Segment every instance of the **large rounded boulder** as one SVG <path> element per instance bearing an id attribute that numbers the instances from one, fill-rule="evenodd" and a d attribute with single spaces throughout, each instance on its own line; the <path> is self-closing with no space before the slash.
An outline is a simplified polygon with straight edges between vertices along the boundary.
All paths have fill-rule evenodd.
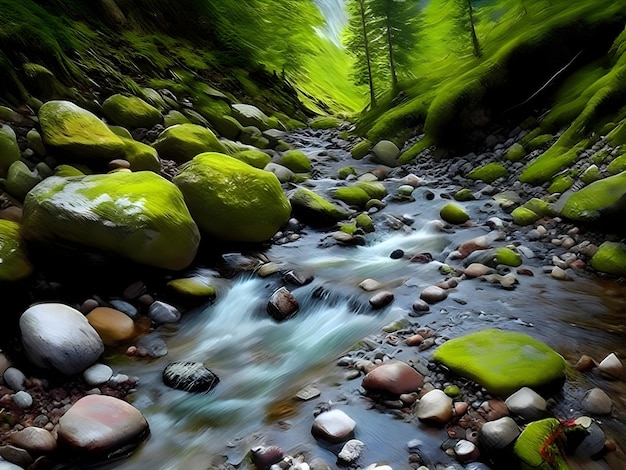
<path id="1" fill-rule="evenodd" d="M 23 228 L 25 239 L 42 242 L 70 242 L 117 254 L 138 263 L 166 269 L 177 270 L 186 268 L 194 259 L 200 240 L 199 231 L 186 206 L 181 193 L 172 183 L 152 172 L 127 172 L 71 177 L 49 177 L 31 190 L 24 203 Z"/>
<path id="2" fill-rule="evenodd" d="M 102 110 L 105 116 L 115 124 L 129 128 L 150 128 L 157 124 L 163 122 L 163 117 L 157 109 L 140 98 L 133 96 L 126 96 L 119 94 L 115 94 L 106 99 L 102 105 Z"/>
<path id="3" fill-rule="evenodd" d="M 209 152 L 226 152 L 225 148 L 210 129 L 196 124 L 180 124 L 169 127 L 162 132 L 153 144 L 159 155 L 163 159 L 173 160 L 178 163 L 184 163 L 190 160 L 200 153 Z"/>
<path id="4" fill-rule="evenodd" d="M 13 221 L 5 220 L 0 219 L 0 281 L 14 281 L 26 278 L 32 273 L 33 268 L 28 258 L 24 243 L 20 231 L 20 224 Z"/>
<path id="5" fill-rule="evenodd" d="M 239 242 L 261 242 L 267 240 L 279 230 L 289 219 L 291 212 L 291 207 L 276 176 L 272 173 L 257 169 L 232 157 L 220 153 L 208 152 L 199 155 L 181 167 L 181 172 L 172 180 L 182 192 L 193 217 L 204 232 L 218 239 Z"/>
<path id="6" fill-rule="evenodd" d="M 64 157 L 84 160 L 113 159 L 124 156 L 125 145 L 121 138 L 111 131 L 105 123 L 92 113 L 68 101 L 54 100 L 41 105 L 38 115 L 42 132 L 42 137 L 46 146 Z"/>

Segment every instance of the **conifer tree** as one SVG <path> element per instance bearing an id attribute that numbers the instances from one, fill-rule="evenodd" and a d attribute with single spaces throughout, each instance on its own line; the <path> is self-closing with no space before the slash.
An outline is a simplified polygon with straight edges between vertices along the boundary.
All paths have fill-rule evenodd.
<path id="1" fill-rule="evenodd" d="M 350 18 L 345 42 L 348 50 L 355 59 L 355 69 L 353 76 L 357 85 L 368 83 L 371 107 L 376 105 L 376 93 L 374 83 L 374 69 L 371 40 L 372 36 L 372 16 L 366 0 L 350 0 L 347 4 L 347 8 Z"/>

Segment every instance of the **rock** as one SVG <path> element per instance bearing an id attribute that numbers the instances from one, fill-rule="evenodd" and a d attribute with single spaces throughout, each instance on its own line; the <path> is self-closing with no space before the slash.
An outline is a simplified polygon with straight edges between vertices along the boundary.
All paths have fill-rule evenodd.
<path id="1" fill-rule="evenodd" d="M 535 420 L 541 417 L 545 414 L 547 406 L 546 401 L 538 394 L 533 390 L 527 387 L 523 387 L 511 395 L 505 400 L 505 403 L 511 412 L 516 414 L 530 421 Z"/>
<path id="2" fill-rule="evenodd" d="M 372 147 L 372 143 L 367 139 L 363 139 L 353 146 L 351 150 L 350 150 L 352 158 L 359 160 L 363 159 L 367 155 L 368 155 Z"/>
<path id="3" fill-rule="evenodd" d="M 86 317 L 91 326 L 97 331 L 104 344 L 108 346 L 114 346 L 129 341 L 135 337 L 136 333 L 135 325 L 132 319 L 124 313 L 112 308 L 106 307 L 95 307 Z"/>
<path id="4" fill-rule="evenodd" d="M 298 188 L 290 195 L 289 200 L 293 208 L 294 214 L 299 220 L 314 226 L 330 226 L 341 220 L 346 218 L 350 215 L 347 211 L 335 205 L 312 191 L 305 188 Z"/>
<path id="5" fill-rule="evenodd" d="M 215 388 L 219 382 L 219 378 L 201 363 L 181 361 L 168 364 L 163 373 L 163 380 L 166 385 L 172 388 L 194 393 L 204 392 L 208 392 Z"/>
<path id="6" fill-rule="evenodd" d="M 109 381 L 113 375 L 113 370 L 108 365 L 102 364 L 95 364 L 83 371 L 83 377 L 86 383 L 91 386 L 95 386 L 103 384 Z"/>
<path id="7" fill-rule="evenodd" d="M 540 470 L 550 470 L 556 468 L 568 468 L 564 460 L 559 447 L 559 441 L 553 438 L 559 433 L 560 424 L 558 420 L 553 418 L 549 418 L 531 423 L 524 429 L 514 444 L 514 452 L 515 456 L 521 463 L 523 468 L 532 468 Z M 544 455 L 550 455 L 550 461 L 544 458 Z"/>
<path id="8" fill-rule="evenodd" d="M 612 378 L 619 379 L 624 376 L 624 367 L 621 361 L 617 357 L 614 353 L 609 353 L 598 365 L 598 370 L 602 375 L 608 376 Z"/>
<path id="9" fill-rule="evenodd" d="M 421 293 L 419 298 L 429 304 L 433 304 L 441 301 L 446 299 L 448 295 L 447 290 L 437 286 L 427 286 Z"/>
<path id="10" fill-rule="evenodd" d="M 139 263 L 166 269 L 178 270 L 187 267 L 195 257 L 200 239 L 198 228 L 192 219 L 179 190 L 166 179 L 151 172 L 118 172 L 107 174 L 78 177 L 49 177 L 33 189 L 27 196 L 24 204 L 23 231 L 25 239 L 53 244 L 57 240 L 84 245 L 120 255 Z"/>
<path id="11" fill-rule="evenodd" d="M 26 450 L 10 445 L 5 445 L 0 447 L 0 470 L 7 468 L 14 468 L 14 466 L 6 466 L 9 465 L 16 464 L 18 469 L 22 469 L 30 467 L 33 462 L 33 458 Z"/>
<path id="12" fill-rule="evenodd" d="M 492 272 L 491 268 L 483 264 L 479 263 L 471 263 L 468 267 L 464 269 L 464 273 L 467 277 L 474 278 L 482 276 Z"/>
<path id="13" fill-rule="evenodd" d="M 81 372 L 98 360 L 104 350 L 104 346 L 97 332 L 88 322 L 84 315 L 69 306 L 57 303 L 36 304 L 27 309 L 20 318 L 19 323 L 24 349 L 31 362 L 41 368 L 53 368 L 65 374 L 70 375 Z"/>
<path id="14" fill-rule="evenodd" d="M 508 172 L 502 164 L 493 162 L 476 168 L 467 174 L 467 179 L 480 180 L 489 184 L 493 182 L 499 178 L 507 176 Z"/>
<path id="15" fill-rule="evenodd" d="M 387 140 L 381 140 L 371 150 L 375 157 L 375 160 L 382 164 L 390 167 L 394 167 L 398 164 L 397 160 L 399 155 L 400 155 L 400 151 L 396 145 L 392 142 Z"/>
<path id="16" fill-rule="evenodd" d="M 130 139 L 123 139 L 125 146 L 125 158 L 131 171 L 152 171 L 156 173 L 159 173 L 161 169 L 161 162 L 157 150 L 146 144 Z"/>
<path id="17" fill-rule="evenodd" d="M 0 177 L 6 177 L 9 167 L 15 162 L 19 161 L 21 157 L 21 152 L 15 136 L 5 132 L 0 127 Z"/>
<path id="18" fill-rule="evenodd" d="M 211 279 L 203 276 L 196 276 L 192 277 L 168 280 L 167 287 L 182 296 L 190 298 L 204 298 L 208 297 L 211 298 L 216 296 L 216 288 L 211 283 Z"/>
<path id="19" fill-rule="evenodd" d="M 286 287 L 280 287 L 273 293 L 268 302 L 267 311 L 273 319 L 279 322 L 290 318 L 296 314 L 299 308 L 299 305 L 296 299 Z"/>
<path id="20" fill-rule="evenodd" d="M 349 205 L 357 206 L 363 208 L 365 207 L 371 198 L 367 192 L 363 189 L 354 185 L 349 187 L 341 187 L 334 191 L 334 197 Z"/>
<path id="21" fill-rule="evenodd" d="M 376 392 L 383 392 L 398 395 L 411 392 L 416 391 L 422 386 L 424 377 L 412 367 L 403 361 L 395 360 L 391 360 L 378 366 L 369 372 L 363 379 L 362 385 L 365 390 Z"/>
<path id="22" fill-rule="evenodd" d="M 252 105 L 238 103 L 232 105 L 232 116 L 243 126 L 254 126 L 261 130 L 266 130 L 270 128 L 270 118 L 258 108 Z"/>
<path id="23" fill-rule="evenodd" d="M 381 283 L 373 279 L 369 278 L 368 278 L 359 283 L 359 287 L 364 290 L 368 292 L 374 291 L 380 289 L 384 287 L 384 284 Z"/>
<path id="24" fill-rule="evenodd" d="M 598 388 L 593 388 L 586 393 L 582 400 L 582 407 L 587 412 L 594 415 L 607 415 L 611 413 L 613 405 L 610 397 L 602 390 Z"/>
<path id="25" fill-rule="evenodd" d="M 8 170 L 6 180 L 0 181 L 2 188 L 18 200 L 23 201 L 29 191 L 42 180 L 42 176 L 37 171 L 33 171 L 22 161 L 20 160 L 12 163 Z"/>
<path id="26" fill-rule="evenodd" d="M 31 426 L 10 434 L 8 438 L 8 442 L 16 446 L 26 450 L 30 453 L 35 455 L 49 453 L 53 452 L 57 447 L 56 439 L 51 432 L 41 428 L 33 426 Z"/>
<path id="27" fill-rule="evenodd" d="M 558 266 L 553 266 L 550 272 L 551 277 L 558 280 L 567 280 L 570 278 L 569 277 L 566 271 Z"/>
<path id="28" fill-rule="evenodd" d="M 302 151 L 296 150 L 291 150 L 283 154 L 278 163 L 283 166 L 289 169 L 295 173 L 306 173 L 310 172 L 312 168 L 311 163 L 308 157 Z"/>
<path id="29" fill-rule="evenodd" d="M 375 309 L 379 309 L 384 307 L 390 304 L 394 299 L 394 294 L 389 291 L 383 291 L 376 294 L 369 299 L 369 304 Z"/>
<path id="30" fill-rule="evenodd" d="M 271 173 L 254 168 L 234 158 L 217 153 L 202 153 L 182 167 L 182 171 L 173 180 L 183 194 L 190 211 L 201 230 L 213 237 L 226 241 L 257 243 L 268 240 L 288 221 L 291 215 L 291 207 L 276 177 Z"/>
<path id="31" fill-rule="evenodd" d="M 410 316 L 413 316 L 426 313 L 430 310 L 430 307 L 427 302 L 421 299 L 416 299 L 412 304 L 412 313 L 409 313 Z"/>
<path id="32" fill-rule="evenodd" d="M 474 443 L 464 439 L 460 439 L 455 445 L 453 449 L 456 457 L 459 462 L 464 462 L 477 460 L 480 455 L 480 452 L 478 448 Z"/>
<path id="33" fill-rule="evenodd" d="M 520 206 L 513 210 L 511 214 L 513 218 L 513 223 L 521 226 L 525 226 L 533 224 L 542 217 L 526 207 Z"/>
<path id="34" fill-rule="evenodd" d="M 355 186 L 363 190 L 373 199 L 382 200 L 387 196 L 387 190 L 384 185 L 380 182 L 376 181 L 358 181 Z"/>
<path id="35" fill-rule="evenodd" d="M 308 386 L 304 388 L 297 392 L 296 397 L 301 400 L 306 401 L 319 397 L 321 394 L 320 390 L 312 386 Z"/>
<path id="36" fill-rule="evenodd" d="M 598 271 L 619 276 L 626 276 L 626 249 L 622 243 L 612 242 L 608 242 L 608 241 L 601 244 L 597 251 L 591 259 L 591 266 Z"/>
<path id="37" fill-rule="evenodd" d="M 333 116 L 318 116 L 310 121 L 309 124 L 310 127 L 315 130 L 325 130 L 340 127 L 341 121 L 337 118 Z"/>
<path id="38" fill-rule="evenodd" d="M 357 424 L 347 414 L 340 410 L 334 409 L 320 413 L 313 422 L 311 432 L 316 438 L 320 438 L 331 443 L 338 443 L 346 441 L 350 439 L 354 436 L 354 430 Z"/>
<path id="39" fill-rule="evenodd" d="M 505 448 L 514 442 L 520 434 L 521 432 L 516 422 L 511 417 L 503 417 L 496 420 L 484 423 L 480 430 L 480 442 L 489 450 L 500 450 Z"/>
<path id="40" fill-rule="evenodd" d="M 470 218 L 466 211 L 460 205 L 453 203 L 448 203 L 440 209 L 440 217 L 445 221 L 452 224 L 463 224 L 469 220 Z"/>
<path id="41" fill-rule="evenodd" d="M 565 197 L 565 201 L 561 210 L 560 215 L 574 221 L 589 222 L 593 222 L 601 219 L 603 213 L 609 212 L 614 216 L 620 217 L 624 215 L 623 200 L 626 194 L 626 171 L 616 175 L 608 177 L 592 183 L 578 191 L 571 193 Z"/>
<path id="42" fill-rule="evenodd" d="M 125 144 L 121 138 L 116 135 L 96 116 L 90 112 L 68 101 L 53 101 L 47 102 L 40 107 L 38 115 L 41 127 L 42 135 L 46 147 L 64 157 L 76 159 L 81 161 L 90 160 L 112 160 L 123 156 Z"/>
<path id="43" fill-rule="evenodd" d="M 27 409 L 31 407 L 33 403 L 33 397 L 27 392 L 22 390 L 17 392 L 13 397 L 14 403 L 19 407 L 23 409 Z"/>
<path id="44" fill-rule="evenodd" d="M 351 439 L 344 444 L 341 450 L 338 455 L 338 459 L 342 462 L 350 464 L 354 462 L 359 459 L 365 447 L 365 443 L 359 440 L 355 439 Z"/>
<path id="45" fill-rule="evenodd" d="M 276 446 L 258 446 L 251 449 L 251 459 L 255 466 L 259 470 L 268 470 L 274 464 L 280 462 L 283 458 L 283 450 Z"/>
<path id="46" fill-rule="evenodd" d="M 597 366 L 597 365 L 594 360 L 590 356 L 586 355 L 582 355 L 574 366 L 578 372 L 586 372 L 591 370 L 595 367 Z"/>
<path id="47" fill-rule="evenodd" d="M 97 455 L 106 455 L 125 447 L 136 444 L 147 435 L 149 430 L 147 421 L 138 409 L 122 400 L 104 395 L 88 395 L 78 400 L 60 419 L 57 430 L 59 443 L 77 454 L 86 454 L 91 458 Z"/>
<path id="48" fill-rule="evenodd" d="M 26 389 L 25 383 L 26 381 L 26 377 L 22 371 L 14 367 L 8 367 L 3 374 L 3 378 L 4 382 L 8 387 L 14 391 L 21 391 Z"/>
<path id="49" fill-rule="evenodd" d="M 309 272 L 289 270 L 282 276 L 282 280 L 286 283 L 301 287 L 302 286 L 310 284 L 314 279 L 313 274 Z"/>
<path id="50" fill-rule="evenodd" d="M 494 329 L 488 329 L 447 341 L 434 352 L 433 359 L 444 364 L 454 372 L 477 382 L 492 393 L 507 395 L 523 387 L 538 387 L 563 378 L 565 370 L 565 361 L 562 357 L 546 345 L 525 334 Z"/>
<path id="51" fill-rule="evenodd" d="M 21 226 L 19 223 L 9 220 L 0 219 L 0 258 L 2 261 L 0 264 L 0 281 L 16 281 L 27 278 L 33 273 L 33 267 L 28 257 L 25 240 L 22 237 Z"/>
<path id="52" fill-rule="evenodd" d="M 507 247 L 501 247 L 496 250 L 496 260 L 497 264 L 499 264 L 513 267 L 517 267 L 522 264 L 522 260 L 520 254 L 512 249 Z"/>
<path id="53" fill-rule="evenodd" d="M 163 122 L 163 117 L 158 109 L 149 104 L 142 99 L 135 96 L 126 96 L 119 94 L 115 94 L 106 99 L 102 104 L 102 111 L 105 116 L 115 124 L 128 128 L 150 128 Z"/>
<path id="54" fill-rule="evenodd" d="M 255 149 L 250 149 L 246 150 L 243 150 L 232 155 L 235 158 L 249 165 L 258 169 L 263 169 L 271 162 L 271 158 L 269 154 L 259 150 Z"/>
<path id="55" fill-rule="evenodd" d="M 486 236 L 480 236 L 464 242 L 458 247 L 458 250 L 461 255 L 461 258 L 466 258 L 470 254 L 475 251 L 479 250 L 483 250 L 489 248 L 491 244 L 489 238 Z"/>
<path id="56" fill-rule="evenodd" d="M 175 323 L 179 321 L 182 317 L 182 313 L 175 307 L 171 305 L 161 301 L 154 301 L 150 306 L 148 311 L 148 315 L 154 322 L 158 324 Z"/>
<path id="57" fill-rule="evenodd" d="M 417 403 L 414 410 L 414 414 L 419 420 L 436 425 L 444 425 L 451 421 L 454 415 L 453 408 L 453 400 L 442 391 L 437 388 L 426 393 Z"/>
<path id="58" fill-rule="evenodd" d="M 294 172 L 283 166 L 272 162 L 270 162 L 264 167 L 264 171 L 266 171 L 274 174 L 281 184 L 289 183 L 295 180 L 296 176 Z"/>
<path id="59" fill-rule="evenodd" d="M 153 144 L 159 155 L 163 159 L 172 160 L 178 163 L 183 163 L 191 160 L 196 156 L 202 153 L 209 152 L 214 152 L 227 153 L 226 149 L 211 130 L 205 127 L 194 124 L 180 124 L 169 127 L 162 132 Z"/>

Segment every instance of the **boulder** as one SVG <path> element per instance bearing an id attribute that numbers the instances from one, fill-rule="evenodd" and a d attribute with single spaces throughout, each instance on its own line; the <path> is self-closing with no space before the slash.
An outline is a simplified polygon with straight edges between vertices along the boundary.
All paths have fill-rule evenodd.
<path id="1" fill-rule="evenodd" d="M 369 194 L 363 189 L 354 185 L 349 187 L 341 187 L 335 190 L 334 197 L 338 199 L 347 204 L 361 207 L 361 208 L 365 207 L 371 198 Z"/>
<path id="2" fill-rule="evenodd" d="M 35 305 L 26 310 L 20 318 L 19 324 L 24 349 L 31 362 L 42 368 L 53 368 L 65 374 L 70 375 L 81 372 L 97 361 L 104 350 L 102 341 L 95 329 L 90 325 L 84 315 L 78 311 L 66 305 L 57 303 L 46 303 Z"/>
<path id="3" fill-rule="evenodd" d="M 616 216 L 623 216 L 626 212 L 626 208 L 624 203 L 626 196 L 626 171 L 592 183 L 578 191 L 563 197 L 564 201 L 560 215 L 574 221 L 591 222 L 600 219 L 604 212 L 611 212 Z"/>
<path id="4" fill-rule="evenodd" d="M 7 133 L 0 129 L 0 177 L 5 177 L 9 168 L 12 164 L 20 159 L 21 153 L 15 135 Z"/>
<path id="5" fill-rule="evenodd" d="M 17 200 L 22 201 L 25 199 L 27 193 L 43 179 L 41 175 L 36 170 L 32 171 L 23 161 L 19 160 L 12 163 L 7 172 L 6 180 L 0 180 L 0 183 L 3 189 Z"/>
<path id="6" fill-rule="evenodd" d="M 87 395 L 76 402 L 60 419 L 58 425 L 58 442 L 64 447 L 78 454 L 88 454 L 88 457 L 105 456 L 128 446 L 135 445 L 148 435 L 149 429 L 147 421 L 140 411 L 125 401 L 107 395 Z"/>
<path id="7" fill-rule="evenodd" d="M 162 132 L 153 144 L 159 155 L 163 159 L 173 160 L 178 163 L 183 163 L 189 161 L 199 154 L 206 152 L 218 152 L 225 153 L 226 149 L 218 140 L 214 133 L 210 129 L 194 124 L 180 124 L 169 127 Z"/>
<path id="8" fill-rule="evenodd" d="M 381 140 L 371 150 L 375 157 L 375 160 L 384 165 L 392 167 L 396 166 L 399 162 L 397 160 L 400 154 L 400 151 L 396 145 L 392 142 L 388 140 Z"/>
<path id="9" fill-rule="evenodd" d="M 260 169 L 264 169 L 271 161 L 270 155 L 262 151 L 254 149 L 240 151 L 232 155 L 235 158 L 246 163 L 251 166 Z"/>
<path id="10" fill-rule="evenodd" d="M 92 113 L 68 101 L 52 100 L 42 105 L 38 114 L 43 138 L 45 146 L 66 158 L 73 158 L 79 160 L 110 160 L 124 156 L 125 144 L 121 138 L 111 131 L 105 123 Z"/>
<path id="11" fill-rule="evenodd" d="M 163 122 L 163 117 L 160 111 L 139 97 L 133 96 L 126 96 L 119 94 L 115 94 L 106 99 L 102 105 L 102 112 L 109 120 L 118 125 L 128 128 L 151 128 L 155 125 Z"/>
<path id="12" fill-rule="evenodd" d="M 291 195 L 289 199 L 293 208 L 294 213 L 297 218 L 312 225 L 319 226 L 328 226 L 333 225 L 340 220 L 347 218 L 350 214 L 345 210 L 333 204 L 321 196 L 310 190 L 305 188 L 297 188 Z"/>
<path id="13" fill-rule="evenodd" d="M 479 438 L 482 445 L 488 450 L 499 450 L 505 448 L 515 441 L 521 432 L 517 424 L 512 418 L 506 416 L 495 420 L 484 423 L 480 430 Z"/>
<path id="14" fill-rule="evenodd" d="M 25 244 L 22 238 L 21 231 L 21 227 L 19 223 L 9 220 L 0 219 L 0 258 L 2 261 L 0 264 L 0 281 L 15 281 L 26 278 L 32 274 L 33 267 L 28 257 Z"/>
<path id="15" fill-rule="evenodd" d="M 602 243 L 596 253 L 592 256 L 591 263 L 592 267 L 598 271 L 619 276 L 626 276 L 626 248 L 623 244 L 616 242 L 607 242 Z"/>
<path id="16" fill-rule="evenodd" d="M 506 395 L 514 392 L 522 387 L 537 387 L 548 384 L 564 377 L 565 363 L 564 358 L 543 343 L 525 334 L 494 329 L 488 329 L 447 341 L 434 352 L 433 359 L 442 363 L 454 372 L 477 382 L 492 393 Z"/>
<path id="17" fill-rule="evenodd" d="M 135 262 L 166 269 L 179 270 L 188 266 L 195 257 L 200 238 L 198 229 L 185 205 L 181 192 L 171 183 L 152 172 L 118 172 L 109 174 L 78 177 L 49 177 L 30 191 L 24 203 L 23 230 L 27 240 L 53 243 L 57 240 L 75 243 L 118 254 Z"/>
<path id="18" fill-rule="evenodd" d="M 408 364 L 402 361 L 396 360 L 391 360 L 376 367 L 365 376 L 362 383 L 363 388 L 368 391 L 385 392 L 396 395 L 417 391 L 423 384 L 424 377 Z"/>
<path id="19" fill-rule="evenodd" d="M 271 162 L 264 167 L 264 170 L 273 173 L 278 179 L 281 184 L 291 182 L 295 180 L 296 176 L 294 172 L 287 168 L 281 165 Z"/>
<path id="20" fill-rule="evenodd" d="M 270 118 L 258 108 L 256 106 L 245 104 L 232 104 L 232 116 L 243 126 L 254 126 L 261 130 L 266 130 L 270 128 Z"/>
<path id="21" fill-rule="evenodd" d="M 173 180 L 183 194 L 191 213 L 201 229 L 208 234 L 221 240 L 256 243 L 266 241 L 273 235 L 290 219 L 291 207 L 277 178 L 272 173 L 257 169 L 232 157 L 222 154 L 209 152 L 201 154 L 182 167 L 180 173 Z"/>
<path id="22" fill-rule="evenodd" d="M 208 117 L 212 126 L 219 135 L 228 139 L 232 140 L 237 139 L 240 135 L 242 131 L 243 127 L 236 119 L 231 116 L 227 115 L 213 115 Z"/>
<path id="23" fill-rule="evenodd" d="M 283 154 L 278 163 L 288 168 L 292 171 L 296 173 L 306 173 L 310 172 L 312 167 L 309 159 L 302 151 L 296 150 L 292 150 Z"/>
<path id="24" fill-rule="evenodd" d="M 130 139 L 123 139 L 125 146 L 125 158 L 130 164 L 130 169 L 135 172 L 140 171 L 152 171 L 156 173 L 159 173 L 161 169 L 161 162 L 156 149 L 146 144 Z"/>

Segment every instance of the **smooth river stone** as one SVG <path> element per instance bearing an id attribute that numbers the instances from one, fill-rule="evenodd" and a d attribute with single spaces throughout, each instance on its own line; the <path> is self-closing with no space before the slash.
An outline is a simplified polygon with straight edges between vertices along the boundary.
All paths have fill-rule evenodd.
<path id="1" fill-rule="evenodd" d="M 60 418 L 58 426 L 58 441 L 73 450 L 81 453 L 104 454 L 117 450 L 130 444 L 134 444 L 147 435 L 148 429 L 148 423 L 140 411 L 128 403 L 120 399 L 104 395 L 89 395 L 80 399 Z"/>
<path id="2" fill-rule="evenodd" d="M 219 382 L 219 378 L 201 363 L 181 361 L 168 364 L 163 373 L 163 380 L 166 385 L 175 389 L 191 392 L 207 392 L 213 389 Z"/>
<path id="3" fill-rule="evenodd" d="M 53 368 L 67 375 L 71 375 L 82 371 L 97 361 L 105 349 L 101 338 L 82 313 L 66 305 L 57 303 L 35 304 L 26 310 L 20 318 L 19 324 L 25 351 L 30 360 L 36 365 L 43 368 Z"/>
<path id="4" fill-rule="evenodd" d="M 102 339 L 103 343 L 106 345 L 112 346 L 129 341 L 136 335 L 135 325 L 132 319 L 124 313 L 115 309 L 107 307 L 95 307 L 86 317 L 88 321 L 98 333 Z"/>
<path id="5" fill-rule="evenodd" d="M 31 426 L 16 432 L 9 435 L 8 440 L 11 444 L 24 449 L 32 453 L 46 453 L 53 452 L 57 446 L 56 438 L 47 430 L 42 428 Z"/>
<path id="6" fill-rule="evenodd" d="M 420 294 L 420 298 L 429 304 L 432 304 L 446 299 L 448 295 L 447 291 L 437 286 L 432 285 L 425 288 Z"/>
<path id="7" fill-rule="evenodd" d="M 356 426 L 356 422 L 350 418 L 347 414 L 342 411 L 337 409 L 333 409 L 319 414 L 315 419 L 312 426 L 312 433 L 315 437 L 319 437 L 331 443 L 337 443 L 346 441 L 350 439 L 354 436 L 354 430 Z"/>
<path id="8" fill-rule="evenodd" d="M 443 390 L 435 389 L 427 393 L 420 399 L 415 408 L 415 414 L 419 420 L 438 425 L 444 425 L 453 419 L 453 400 L 442 391 Z"/>
<path id="9" fill-rule="evenodd" d="M 416 391 L 422 386 L 424 377 L 408 364 L 398 360 L 390 360 L 373 369 L 364 378 L 362 384 L 363 388 L 369 391 L 387 392 L 396 395 Z"/>

